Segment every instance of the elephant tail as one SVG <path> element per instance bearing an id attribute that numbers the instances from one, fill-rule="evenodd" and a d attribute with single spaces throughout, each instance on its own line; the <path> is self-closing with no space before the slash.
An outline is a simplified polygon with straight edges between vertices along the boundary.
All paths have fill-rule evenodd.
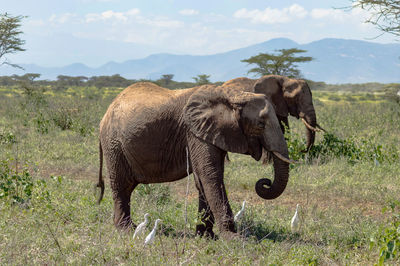
<path id="1" fill-rule="evenodd" d="M 100 188 L 101 189 L 99 197 L 97 202 L 99 205 L 103 197 L 105 188 L 102 172 L 103 164 L 103 152 L 101 143 L 99 140 L 99 156 L 100 160 L 99 169 L 99 177 L 98 182 L 96 186 L 96 188 Z"/>

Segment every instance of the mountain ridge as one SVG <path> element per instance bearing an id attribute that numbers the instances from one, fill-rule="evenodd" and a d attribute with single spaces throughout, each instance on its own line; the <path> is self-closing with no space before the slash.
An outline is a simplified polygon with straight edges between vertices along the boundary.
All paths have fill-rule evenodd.
<path id="1" fill-rule="evenodd" d="M 0 75 L 7 75 L 29 73 L 40 73 L 42 79 L 56 79 L 57 75 L 80 76 L 94 76 L 119 74 L 125 78 L 136 79 L 158 79 L 164 74 L 174 74 L 174 81 L 190 81 L 194 77 L 200 74 L 206 74 L 211 75 L 211 81 L 223 81 L 242 76 L 248 76 L 247 71 L 252 67 L 240 61 L 263 52 L 271 53 L 278 49 L 298 48 L 308 51 L 303 55 L 312 56 L 315 60 L 307 63 L 299 64 L 299 68 L 306 79 L 331 83 L 400 82 L 400 43 L 382 44 L 359 40 L 327 38 L 304 44 L 299 44 L 287 38 L 277 38 L 234 50 L 208 55 L 183 55 L 167 53 L 158 53 L 149 55 L 143 58 L 127 60 L 120 62 L 110 61 L 98 67 L 89 67 L 82 63 L 75 63 L 60 67 L 44 67 L 33 64 L 19 64 L 25 68 L 25 72 L 8 67 L 0 67 Z"/>

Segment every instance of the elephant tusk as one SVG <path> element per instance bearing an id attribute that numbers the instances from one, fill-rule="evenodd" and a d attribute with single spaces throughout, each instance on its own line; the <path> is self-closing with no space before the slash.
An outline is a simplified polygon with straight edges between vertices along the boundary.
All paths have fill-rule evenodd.
<path id="1" fill-rule="evenodd" d="M 303 118 L 301 118 L 303 123 L 304 123 L 307 128 L 315 132 L 319 132 L 322 130 L 320 129 L 315 128 L 308 124 L 306 120 Z"/>
<path id="2" fill-rule="evenodd" d="M 324 130 L 318 123 L 316 124 L 317 128 L 318 128 L 324 132 L 326 132 L 325 128 Z"/>
<path id="3" fill-rule="evenodd" d="M 278 157 L 281 160 L 287 163 L 292 164 L 296 164 L 300 162 L 298 162 L 285 157 L 279 153 L 275 151 L 272 151 L 274 155 Z"/>

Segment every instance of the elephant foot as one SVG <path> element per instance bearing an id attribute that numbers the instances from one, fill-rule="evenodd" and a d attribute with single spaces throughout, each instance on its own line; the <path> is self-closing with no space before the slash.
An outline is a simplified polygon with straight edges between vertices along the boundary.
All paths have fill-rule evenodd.
<path id="1" fill-rule="evenodd" d="M 229 231 L 224 231 L 220 233 L 220 237 L 223 239 L 228 241 L 233 240 L 239 240 L 244 238 L 238 233 Z"/>
<path id="2" fill-rule="evenodd" d="M 204 237 L 216 240 L 217 238 L 217 237 L 213 231 L 212 232 L 212 228 L 207 227 L 203 224 L 201 224 L 196 226 L 196 235 L 200 236 L 201 237 L 205 236 Z"/>
<path id="3" fill-rule="evenodd" d="M 135 230 L 137 226 L 134 224 L 130 218 L 130 217 L 123 219 L 117 222 L 115 222 L 115 225 L 119 230 L 124 231 L 128 231 Z"/>

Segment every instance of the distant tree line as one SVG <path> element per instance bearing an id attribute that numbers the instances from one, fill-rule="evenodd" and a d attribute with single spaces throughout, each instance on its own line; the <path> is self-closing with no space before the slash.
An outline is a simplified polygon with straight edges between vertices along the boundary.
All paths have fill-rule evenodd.
<path id="1" fill-rule="evenodd" d="M 36 73 L 28 73 L 23 75 L 0 76 L 0 86 L 17 86 L 23 84 L 27 84 L 43 86 L 50 86 L 57 90 L 62 90 L 71 87 L 91 87 L 91 86 L 99 88 L 110 87 L 119 87 L 124 88 L 134 83 L 145 81 L 153 82 L 163 87 L 172 89 L 183 88 L 187 88 L 210 83 L 209 78 L 211 76 L 203 74 L 193 78 L 195 82 L 179 82 L 173 80 L 174 74 L 168 74 L 162 75 L 158 80 L 140 79 L 127 79 L 117 74 L 110 76 L 94 76 L 90 77 L 82 76 L 75 76 L 59 75 L 56 80 L 41 80 L 39 79 L 41 75 Z M 217 82 L 213 84 L 222 84 L 222 82 Z"/>

